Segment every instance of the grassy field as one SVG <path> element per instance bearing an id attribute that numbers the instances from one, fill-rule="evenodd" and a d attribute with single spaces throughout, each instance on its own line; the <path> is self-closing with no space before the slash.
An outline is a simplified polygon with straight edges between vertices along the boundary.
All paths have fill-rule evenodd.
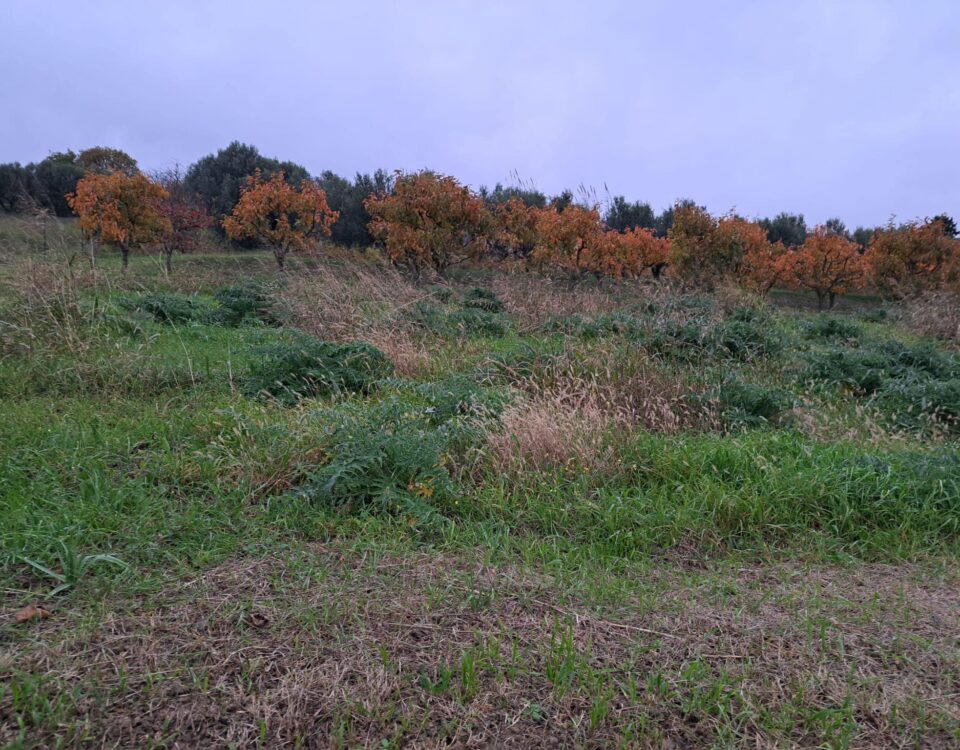
<path id="1" fill-rule="evenodd" d="M 179 256 L 169 278 L 156 258 L 136 257 L 125 277 L 108 251 L 92 267 L 71 227 L 58 226 L 38 253 L 38 227 L 0 224 L 0 578 L 0 743 L 8 747 L 956 747 L 960 741 L 960 360 L 955 341 L 929 339 L 906 312 L 869 298 L 847 300 L 836 314 L 814 314 L 797 295 L 775 295 L 771 306 L 759 306 L 733 289 L 701 295 L 647 282 L 564 285 L 536 277 L 463 270 L 444 284 L 415 285 L 380 265 L 372 253 L 295 260 L 281 279 L 264 252 Z"/>

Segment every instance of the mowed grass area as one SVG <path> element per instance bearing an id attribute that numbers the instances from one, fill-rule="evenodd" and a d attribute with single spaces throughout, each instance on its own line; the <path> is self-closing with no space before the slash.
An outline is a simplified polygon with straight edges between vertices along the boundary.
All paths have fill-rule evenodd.
<path id="1" fill-rule="evenodd" d="M 331 251 L 277 276 L 267 253 L 216 253 L 178 258 L 169 279 L 155 258 L 136 257 L 126 278 L 106 251 L 95 269 L 65 241 L 38 256 L 31 228 L 5 245 L 0 271 L 0 563 L 4 616 L 0 628 L 0 741 L 11 747 L 482 747 L 955 747 L 960 740 L 960 564 L 960 358 L 953 342 L 928 340 L 895 309 L 865 298 L 832 315 L 817 315 L 787 300 L 766 308 L 729 289 L 704 295 L 646 282 L 563 285 L 538 277 L 465 270 L 449 283 L 414 285 L 365 255 Z M 14 614 L 33 603 L 50 615 L 17 622 Z"/>

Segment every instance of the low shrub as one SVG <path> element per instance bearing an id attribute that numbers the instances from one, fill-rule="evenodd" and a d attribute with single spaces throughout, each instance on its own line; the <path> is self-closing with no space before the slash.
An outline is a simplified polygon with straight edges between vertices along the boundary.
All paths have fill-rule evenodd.
<path id="1" fill-rule="evenodd" d="M 898 425 L 906 427 L 921 427 L 938 425 L 952 432 L 960 432 L 960 379 L 943 380 L 913 379 L 913 380 L 893 380 L 884 388 L 879 401 L 892 415 L 893 419 Z"/>
<path id="2" fill-rule="evenodd" d="M 468 419 L 452 417 L 441 420 L 397 397 L 391 397 L 374 404 L 344 404 L 334 412 L 324 412 L 323 419 L 334 424 L 322 446 L 330 458 L 325 465 L 310 473 L 308 481 L 297 490 L 298 495 L 350 512 L 367 512 L 407 514 L 421 522 L 430 522 L 451 509 L 458 492 L 458 486 L 451 473 L 453 457 L 460 456 L 482 436 L 482 431 Z"/>
<path id="3" fill-rule="evenodd" d="M 803 380 L 828 382 L 848 387 L 858 395 L 869 395 L 878 392 L 890 381 L 902 381 L 909 382 L 932 379 L 948 380 L 960 377 L 960 365 L 956 357 L 925 343 L 910 345 L 895 341 L 886 341 L 868 348 L 850 349 L 835 346 L 826 350 L 811 352 L 807 357 L 807 365 L 799 374 Z"/>
<path id="4" fill-rule="evenodd" d="M 806 364 L 799 373 L 800 380 L 807 382 L 822 382 L 841 386 L 857 395 L 863 396 L 876 393 L 889 375 L 890 359 L 875 349 L 855 350 L 834 347 L 823 351 L 812 352 L 808 355 Z"/>
<path id="5" fill-rule="evenodd" d="M 737 359 L 743 361 L 779 354 L 783 348 L 783 340 L 770 321 L 765 318 L 750 319 L 730 318 L 707 328 L 700 321 L 692 320 L 681 323 L 673 322 L 655 330 L 644 342 L 644 347 L 654 353 L 682 360 L 694 360 L 706 356 Z"/>
<path id="6" fill-rule="evenodd" d="M 858 317 L 862 321 L 870 323 L 887 323 L 890 319 L 890 315 L 888 310 L 884 308 L 875 308 L 860 313 Z"/>
<path id="7" fill-rule="evenodd" d="M 808 321 L 804 321 L 800 327 L 806 339 L 837 340 L 858 340 L 862 334 L 862 329 L 857 324 L 835 315 L 820 314 Z"/>
<path id="8" fill-rule="evenodd" d="M 458 417 L 492 417 L 500 414 L 508 398 L 502 391 L 481 386 L 476 380 L 463 375 L 454 375 L 442 380 L 416 384 L 411 392 L 425 402 L 423 413 L 431 423 L 437 425 Z"/>
<path id="9" fill-rule="evenodd" d="M 551 317 L 540 329 L 545 332 L 557 332 L 586 339 L 596 339 L 616 335 L 625 336 L 631 338 L 640 338 L 644 333 L 644 322 L 636 316 L 622 311 L 610 312 L 587 318 L 577 314 Z"/>
<path id="10" fill-rule="evenodd" d="M 892 340 L 883 342 L 879 347 L 879 351 L 888 359 L 892 373 L 899 378 L 916 371 L 936 378 L 947 379 L 960 377 L 960 359 L 929 343 L 907 344 Z"/>
<path id="11" fill-rule="evenodd" d="M 688 294 L 683 295 L 676 299 L 675 306 L 681 309 L 707 311 L 715 309 L 717 305 L 717 301 L 714 297 L 703 295 L 696 295 Z"/>
<path id="12" fill-rule="evenodd" d="M 212 308 L 209 304 L 202 302 L 195 297 L 168 292 L 145 292 L 133 298 L 123 300 L 121 304 L 128 309 L 148 314 L 158 322 L 176 324 L 204 321 L 210 315 Z"/>
<path id="13" fill-rule="evenodd" d="M 220 323 L 230 326 L 237 326 L 247 321 L 258 320 L 265 322 L 275 322 L 270 313 L 272 301 L 267 289 L 264 285 L 253 282 L 246 282 L 239 284 L 222 288 L 213 295 L 220 307 L 217 311 Z"/>
<path id="14" fill-rule="evenodd" d="M 447 324 L 459 336 L 484 336 L 497 337 L 505 335 L 508 330 L 508 325 L 506 320 L 502 315 L 481 309 L 469 308 L 460 311 L 455 311 L 450 313 L 447 318 Z"/>
<path id="15" fill-rule="evenodd" d="M 493 291 L 480 287 L 475 287 L 470 289 L 464 297 L 463 307 L 484 310 L 494 313 L 499 313 L 503 311 L 504 307 L 504 303 L 497 297 Z"/>
<path id="16" fill-rule="evenodd" d="M 707 331 L 696 321 L 687 321 L 682 323 L 676 322 L 669 322 L 653 331 L 644 341 L 642 345 L 650 352 L 656 354 L 684 360 L 695 359 L 703 355 L 709 348 Z"/>
<path id="17" fill-rule="evenodd" d="M 429 290 L 433 298 L 440 303 L 448 303 L 452 301 L 453 296 L 453 292 L 449 287 L 437 284 L 430 287 Z"/>
<path id="18" fill-rule="evenodd" d="M 469 308 L 449 310 L 427 302 L 420 302 L 405 312 L 406 319 L 433 334 L 444 337 L 464 337 L 483 336 L 498 337 L 506 334 L 509 327 L 507 319 L 501 314 L 477 308 Z"/>
<path id="19" fill-rule="evenodd" d="M 503 381 L 514 383 L 542 373 L 558 359 L 559 351 L 548 346 L 536 345 L 526 341 L 521 341 L 508 349 L 491 355 L 478 367 L 477 378 L 481 381 Z"/>
<path id="20" fill-rule="evenodd" d="M 731 379 L 724 382 L 712 392 L 712 398 L 719 407 L 722 420 L 728 427 L 737 428 L 757 427 L 775 423 L 782 414 L 793 406 L 793 399 L 787 392 L 778 389 Z"/>
<path id="21" fill-rule="evenodd" d="M 363 342 L 340 344 L 321 341 L 301 335 L 294 340 L 258 350 L 245 380 L 245 392 L 251 396 L 268 395 L 284 403 L 292 403 L 304 398 L 343 392 L 368 392 L 381 380 L 393 375 L 393 367 L 390 361 L 382 352 L 371 345 Z"/>
<path id="22" fill-rule="evenodd" d="M 761 310 L 755 307 L 745 307 L 741 306 L 732 309 L 727 316 L 728 320 L 751 323 L 762 322 L 767 322 L 769 319 Z"/>
<path id="23" fill-rule="evenodd" d="M 716 354 L 744 361 L 750 361 L 761 357 L 776 356 L 783 350 L 783 341 L 772 321 L 758 313 L 749 318 L 741 317 L 732 317 L 715 325 L 708 336 L 711 348 Z"/>

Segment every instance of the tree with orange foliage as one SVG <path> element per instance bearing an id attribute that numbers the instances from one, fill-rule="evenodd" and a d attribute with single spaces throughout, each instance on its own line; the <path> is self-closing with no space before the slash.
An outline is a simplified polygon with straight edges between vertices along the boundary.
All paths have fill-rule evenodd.
<path id="1" fill-rule="evenodd" d="M 671 265 L 681 279 L 699 285 L 710 287 L 725 278 L 739 275 L 745 258 L 749 253 L 755 256 L 764 253 L 769 242 L 766 231 L 759 224 L 731 215 L 716 219 L 703 208 L 693 205 L 683 205 L 676 208 L 673 225 L 670 230 L 671 248 L 670 259 Z"/>
<path id="2" fill-rule="evenodd" d="M 119 170 L 108 174 L 89 173 L 78 181 L 75 192 L 66 196 L 68 204 L 78 217 L 80 227 L 87 236 L 94 237 L 105 243 L 116 245 L 121 251 L 123 271 L 128 267 L 129 254 L 132 249 L 154 242 L 170 230 L 170 223 L 160 209 L 160 204 L 168 195 L 164 188 L 141 173 L 127 174 Z"/>
<path id="3" fill-rule="evenodd" d="M 529 257 L 538 244 L 538 222 L 541 211 L 547 210 L 528 205 L 521 199 L 515 197 L 497 205 L 490 214 L 490 228 L 488 232 L 491 248 L 502 259 L 512 258 L 524 261 Z"/>
<path id="4" fill-rule="evenodd" d="M 943 221 L 936 218 L 922 223 L 914 221 L 897 227 L 891 223 L 885 228 L 876 230 L 864 257 L 871 277 L 877 288 L 888 294 L 899 296 L 938 288 L 955 274 L 960 273 L 960 241 L 949 234 Z"/>
<path id="5" fill-rule="evenodd" d="M 614 234 L 619 243 L 619 250 L 621 261 L 622 273 L 628 275 L 639 276 L 644 270 L 649 268 L 654 278 L 659 278 L 663 270 L 667 266 L 670 250 L 670 241 L 666 238 L 656 237 L 650 229 L 643 228 L 639 227 Z"/>
<path id="6" fill-rule="evenodd" d="M 670 244 L 669 262 L 672 269 L 681 279 L 698 284 L 710 285 L 721 275 L 728 270 L 722 266 L 722 260 L 714 257 L 712 239 L 717 227 L 717 220 L 703 208 L 695 205 L 676 205 L 674 212 L 674 221 L 668 233 Z"/>
<path id="7" fill-rule="evenodd" d="M 483 232 L 484 214 L 482 200 L 452 177 L 425 171 L 406 175 L 398 173 L 391 193 L 371 195 L 363 204 L 372 218 L 368 225 L 371 235 L 383 244 L 392 262 L 409 269 L 419 278 L 426 268 L 442 274 L 451 266 L 481 252 L 484 242 Z"/>
<path id="8" fill-rule="evenodd" d="M 324 191 L 308 180 L 303 180 L 298 188 L 286 182 L 283 171 L 278 172 L 265 182 L 258 170 L 250 176 L 230 216 L 223 218 L 222 225 L 228 236 L 234 239 L 252 239 L 260 241 L 271 248 L 281 272 L 285 270 L 285 260 L 290 251 L 308 251 L 320 234 L 328 236 L 340 213 L 330 209 Z"/>
<path id="9" fill-rule="evenodd" d="M 551 207 L 539 212 L 537 222 L 537 244 L 531 255 L 531 260 L 541 268 L 552 267 L 562 271 L 572 278 L 587 272 L 599 275 L 620 276 L 621 264 L 618 255 L 619 248 L 616 242 L 607 237 L 598 210 L 575 205 L 568 205 L 561 211 Z"/>
<path id="10" fill-rule="evenodd" d="M 790 267 L 788 250 L 779 242 L 773 243 L 767 241 L 749 246 L 744 254 L 740 271 L 740 283 L 761 298 L 765 298 L 774 287 L 788 280 Z"/>
<path id="11" fill-rule="evenodd" d="M 798 286 L 815 292 L 818 300 L 818 309 L 822 310 L 826 301 L 832 309 L 837 295 L 859 287 L 865 279 L 864 263 L 857 244 L 822 227 L 816 227 L 799 249 L 789 254 L 787 264 L 789 279 Z"/>

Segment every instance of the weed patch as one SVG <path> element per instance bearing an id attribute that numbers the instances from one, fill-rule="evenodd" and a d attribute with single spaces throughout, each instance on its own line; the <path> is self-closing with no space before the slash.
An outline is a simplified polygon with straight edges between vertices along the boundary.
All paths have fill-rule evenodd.
<path id="1" fill-rule="evenodd" d="M 338 344 L 320 341 L 306 336 L 298 336 L 292 340 L 261 349 L 257 352 L 245 379 L 245 392 L 251 396 L 267 395 L 287 404 L 306 398 L 344 392 L 368 393 L 377 382 L 392 375 L 393 367 L 388 358 L 376 348 L 366 343 Z"/>

